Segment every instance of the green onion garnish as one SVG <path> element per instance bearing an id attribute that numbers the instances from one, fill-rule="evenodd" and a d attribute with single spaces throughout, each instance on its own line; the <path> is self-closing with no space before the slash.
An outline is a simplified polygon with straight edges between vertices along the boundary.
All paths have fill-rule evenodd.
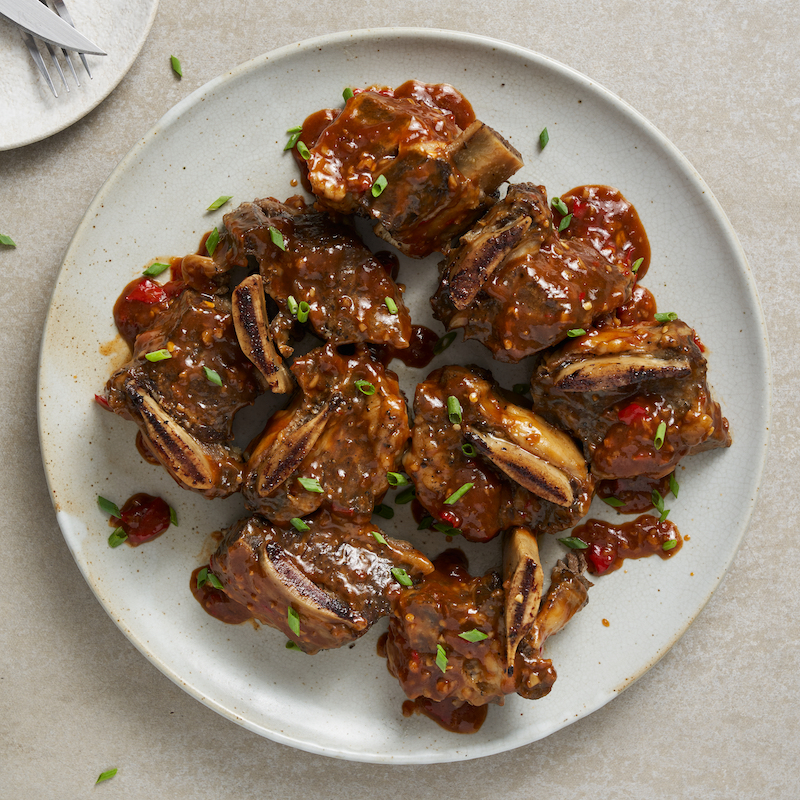
<path id="1" fill-rule="evenodd" d="M 196 584 L 198 588 L 202 588 L 207 583 L 211 583 L 212 587 L 219 590 L 223 589 L 222 583 L 219 579 L 208 567 L 205 567 L 198 572 Z"/>
<path id="2" fill-rule="evenodd" d="M 449 421 L 454 424 L 461 423 L 463 418 L 462 409 L 460 402 L 455 396 L 449 396 L 447 399 L 447 409 Z"/>
<path id="3" fill-rule="evenodd" d="M 318 480 L 301 477 L 297 479 L 301 485 L 308 491 L 316 493 L 323 493 L 323 490 Z"/>
<path id="4" fill-rule="evenodd" d="M 11 237 L 5 234 L 0 234 L 0 244 L 9 247 L 15 247 L 17 246 Z"/>
<path id="5" fill-rule="evenodd" d="M 643 256 L 634 262 L 631 269 L 634 274 L 636 274 L 644 260 Z"/>
<path id="6" fill-rule="evenodd" d="M 601 498 L 604 502 L 611 506 L 616 508 L 624 506 L 626 502 L 614 497 L 603 498 Z"/>
<path id="7" fill-rule="evenodd" d="M 451 345 L 457 336 L 457 332 L 453 331 L 446 334 L 437 341 L 433 348 L 433 352 L 436 356 L 441 353 Z"/>
<path id="8" fill-rule="evenodd" d="M 300 140 L 298 140 L 296 144 L 298 152 L 304 160 L 308 160 L 310 157 L 310 153 L 305 143 Z"/>
<path id="9" fill-rule="evenodd" d="M 540 132 L 539 139 L 540 149 L 544 150 L 549 141 L 549 134 L 546 127 Z"/>
<path id="10" fill-rule="evenodd" d="M 387 505 L 381 503 L 375 507 L 374 512 L 377 515 L 385 519 L 392 519 L 394 515 L 394 509 Z"/>
<path id="11" fill-rule="evenodd" d="M 444 500 L 444 504 L 452 505 L 462 498 L 467 492 L 473 488 L 474 483 L 469 482 L 464 484 L 451 494 L 448 498 Z"/>
<path id="12" fill-rule="evenodd" d="M 472 444 L 468 443 L 461 444 L 461 449 L 464 455 L 471 458 L 477 455 L 477 450 Z"/>
<path id="13" fill-rule="evenodd" d="M 355 381 L 355 385 L 358 390 L 365 395 L 370 396 L 375 394 L 376 390 L 375 385 L 368 381 L 361 379 Z"/>
<path id="14" fill-rule="evenodd" d="M 385 175 L 380 175 L 375 181 L 371 189 L 372 196 L 376 197 L 380 196 L 388 184 L 388 182 Z"/>
<path id="15" fill-rule="evenodd" d="M 219 196 L 213 203 L 207 207 L 207 211 L 213 211 L 218 209 L 232 199 L 232 196 Z"/>
<path id="16" fill-rule="evenodd" d="M 666 431 L 666 423 L 663 421 L 661 421 L 658 426 L 654 440 L 654 445 L 657 450 L 660 450 L 664 443 Z"/>
<path id="17" fill-rule="evenodd" d="M 563 538 L 560 538 L 557 540 L 567 547 L 571 549 L 587 549 L 589 545 L 578 537 L 567 537 Z"/>
<path id="18" fill-rule="evenodd" d="M 576 329 L 572 329 L 567 332 L 567 336 L 570 338 L 575 338 L 586 334 L 586 330 L 582 328 L 578 328 Z"/>
<path id="19" fill-rule="evenodd" d="M 220 236 L 219 232 L 216 226 L 209 235 L 206 241 L 205 245 L 208 255 L 212 256 L 218 244 Z"/>
<path id="20" fill-rule="evenodd" d="M 560 232 L 566 229 L 569 225 L 572 219 L 572 214 L 568 214 L 567 216 L 563 217 L 558 227 L 558 231 Z"/>
<path id="21" fill-rule="evenodd" d="M 179 78 L 182 78 L 182 67 L 179 59 L 172 54 L 170 58 L 172 70 L 177 74 Z"/>
<path id="22" fill-rule="evenodd" d="M 414 499 L 415 495 L 415 486 L 410 486 L 398 493 L 395 498 L 395 504 L 406 504 L 410 502 Z"/>
<path id="23" fill-rule="evenodd" d="M 296 316 L 299 308 L 299 305 L 296 299 L 291 295 L 286 299 L 287 307 L 289 311 L 292 316 Z"/>
<path id="24" fill-rule="evenodd" d="M 302 126 L 295 126 L 295 127 L 288 129 L 287 133 L 291 134 L 289 139 L 284 147 L 284 151 L 290 150 L 295 147 L 299 139 L 302 132 Z"/>
<path id="25" fill-rule="evenodd" d="M 345 102 L 354 96 L 354 94 L 352 88 L 348 87 L 346 87 L 343 91 L 342 95 Z"/>
<path id="26" fill-rule="evenodd" d="M 560 213 L 564 216 L 568 215 L 569 211 L 567 206 L 560 197 L 553 197 L 551 200 L 551 205 Z"/>
<path id="27" fill-rule="evenodd" d="M 408 574 L 404 569 L 396 567 L 392 567 L 390 571 L 394 577 L 401 585 L 406 586 L 413 586 L 412 581 Z"/>
<path id="28" fill-rule="evenodd" d="M 206 379 L 211 383 L 218 386 L 222 386 L 222 379 L 217 371 L 204 366 L 203 368 Z"/>
<path id="29" fill-rule="evenodd" d="M 119 507 L 114 503 L 101 496 L 98 496 L 97 501 L 99 508 L 104 512 L 112 516 L 119 518 L 121 514 Z"/>
<path id="30" fill-rule="evenodd" d="M 170 359 L 172 357 L 168 349 L 161 349 L 159 350 L 150 352 L 145 354 L 146 361 L 154 362 L 158 362 L 164 360 Z"/>
<path id="31" fill-rule="evenodd" d="M 384 300 L 387 307 L 390 313 L 390 314 L 397 315 L 398 313 L 398 307 L 396 303 L 393 298 L 387 296 Z"/>
<path id="32" fill-rule="evenodd" d="M 286 642 L 285 647 L 288 650 L 293 650 L 303 652 L 301 647 L 296 643 L 290 640 Z"/>
<path id="33" fill-rule="evenodd" d="M 273 226 L 269 226 L 269 232 L 271 240 L 279 249 L 285 252 L 286 248 L 284 238 L 282 233 L 278 229 Z"/>
<path id="34" fill-rule="evenodd" d="M 424 530 L 430 528 L 434 520 L 432 516 L 424 516 L 420 521 L 418 525 L 417 530 Z"/>
<path id="35" fill-rule="evenodd" d="M 388 472 L 387 476 L 387 480 L 390 485 L 394 487 L 405 485 L 409 484 L 409 479 L 404 475 L 400 473 L 392 472 Z"/>
<path id="36" fill-rule="evenodd" d="M 170 505 L 169 510 L 170 524 L 173 526 L 178 526 L 178 519 L 176 509 Z"/>
<path id="37" fill-rule="evenodd" d="M 122 527 L 118 527 L 112 532 L 108 538 L 108 543 L 110 547 L 115 548 L 122 544 L 129 537 Z"/>
<path id="38" fill-rule="evenodd" d="M 385 537 L 378 531 L 372 531 L 371 533 L 375 540 L 380 544 L 386 545 L 387 543 Z"/>
<path id="39" fill-rule="evenodd" d="M 290 605 L 287 610 L 287 620 L 290 630 L 298 637 L 300 633 L 300 620 L 298 612 L 293 608 Z"/>
<path id="40" fill-rule="evenodd" d="M 477 642 L 482 641 L 488 638 L 488 634 L 484 632 L 477 629 L 473 629 L 459 634 L 459 638 L 461 638 L 465 640 L 473 643 Z"/>
<path id="41" fill-rule="evenodd" d="M 512 391 L 517 394 L 525 395 L 525 394 L 529 393 L 530 389 L 530 384 L 519 383 L 521 384 L 513 384 Z"/>
<path id="42" fill-rule="evenodd" d="M 219 590 L 223 590 L 223 586 L 221 582 L 217 576 L 213 572 L 209 570 L 207 575 L 208 581 L 215 589 Z"/>
<path id="43" fill-rule="evenodd" d="M 676 312 L 666 312 L 662 313 L 656 313 L 654 316 L 655 321 L 660 323 L 663 322 L 667 322 L 677 320 L 678 316 Z"/>
<path id="44" fill-rule="evenodd" d="M 679 485 L 674 473 L 671 473 L 669 477 L 669 489 L 676 499 L 679 491 Z"/>
<path id="45" fill-rule="evenodd" d="M 167 264 L 160 262 L 155 262 L 143 271 L 142 275 L 148 277 L 156 277 L 160 275 L 169 268 L 169 264 Z"/>
<path id="46" fill-rule="evenodd" d="M 301 518 L 296 517 L 290 519 L 290 522 L 295 529 L 300 532 L 305 532 L 310 530 L 310 526 L 305 523 Z"/>
<path id="47" fill-rule="evenodd" d="M 103 782 L 112 778 L 117 774 L 118 770 L 117 768 L 112 768 L 101 773 L 98 777 L 95 785 L 101 782 Z"/>
<path id="48" fill-rule="evenodd" d="M 444 522 L 437 522 L 432 525 L 434 529 L 448 535 L 458 535 L 461 533 L 460 530 L 454 528 L 451 524 Z"/>
<path id="49" fill-rule="evenodd" d="M 651 500 L 652 504 L 656 510 L 660 513 L 664 513 L 664 498 L 657 489 L 653 489 L 651 495 Z"/>
<path id="50" fill-rule="evenodd" d="M 301 301 L 298 305 L 297 314 L 297 320 L 301 323 L 305 323 L 308 319 L 310 312 L 310 305 L 305 301 Z"/>
<path id="51" fill-rule="evenodd" d="M 677 545 L 677 539 L 671 539 L 663 542 L 662 548 L 665 552 L 675 548 Z"/>
<path id="52" fill-rule="evenodd" d="M 437 644 L 437 654 L 435 659 L 435 663 L 442 673 L 446 672 L 448 662 L 446 653 L 444 648 L 441 644 Z"/>

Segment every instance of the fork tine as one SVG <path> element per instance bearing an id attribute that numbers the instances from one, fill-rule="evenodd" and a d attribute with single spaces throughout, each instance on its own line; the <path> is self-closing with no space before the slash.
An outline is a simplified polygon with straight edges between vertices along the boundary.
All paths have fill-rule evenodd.
<path id="1" fill-rule="evenodd" d="M 52 0 L 56 12 L 67 22 L 74 27 L 75 26 L 70 14 L 63 0 Z M 87 73 L 90 79 L 92 79 L 92 75 L 90 70 L 84 53 L 79 53 L 80 58 Z M 70 66 L 74 72 L 75 72 L 70 61 Z M 69 63 L 69 57 L 67 54 L 67 59 Z"/>
<path id="2" fill-rule="evenodd" d="M 21 34 L 33 60 L 56 98 L 59 97 L 48 71 L 34 40 L 32 36 L 26 32 L 21 30 Z"/>
<path id="3" fill-rule="evenodd" d="M 63 84 L 67 92 L 71 91 L 70 90 L 61 66 L 57 58 L 56 52 L 53 48 L 49 43 L 45 42 L 46 49 L 47 49 L 51 57 L 51 59 L 57 70 L 59 74 Z"/>

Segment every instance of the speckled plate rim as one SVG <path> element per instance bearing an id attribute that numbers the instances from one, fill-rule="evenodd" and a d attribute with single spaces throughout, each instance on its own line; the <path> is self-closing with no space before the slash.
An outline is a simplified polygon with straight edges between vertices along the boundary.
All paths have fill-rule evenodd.
<path id="1" fill-rule="evenodd" d="M 755 318 L 755 327 L 760 333 L 752 343 L 760 380 L 758 386 L 760 402 L 755 435 L 761 448 L 749 461 L 750 492 L 732 526 L 723 561 L 701 600 L 676 632 L 623 680 L 610 688 L 601 688 L 568 718 L 534 731 L 486 741 L 457 739 L 450 748 L 413 749 L 406 753 L 373 751 L 341 743 L 335 746 L 274 729 L 267 729 L 240 712 L 203 693 L 137 636 L 116 613 L 81 556 L 75 519 L 58 508 L 58 479 L 50 467 L 51 448 L 44 425 L 43 403 L 52 383 L 52 338 L 48 333 L 52 325 L 52 306 L 47 320 L 40 353 L 39 402 L 40 439 L 48 482 L 65 539 L 91 589 L 123 632 L 149 660 L 178 685 L 221 715 L 265 737 L 308 751 L 340 758 L 377 763 L 420 764 L 475 758 L 509 750 L 536 741 L 603 706 L 655 664 L 682 635 L 707 602 L 730 565 L 743 538 L 752 512 L 766 456 L 770 411 L 770 370 L 766 329 L 754 281 L 735 234 L 720 205 L 687 159 L 650 123 L 626 103 L 579 72 L 552 59 L 508 43 L 474 35 L 433 29 L 385 28 L 332 34 L 285 46 L 246 63 L 206 84 L 168 111 L 150 132 L 125 156 L 94 199 L 75 234 L 65 257 L 65 265 L 70 261 L 100 209 L 113 192 L 120 177 L 138 161 L 151 142 L 197 104 L 226 83 L 285 59 L 350 43 L 373 44 L 390 39 L 403 41 L 410 47 L 443 43 L 486 47 L 511 59 L 524 59 L 557 76 L 580 85 L 582 89 L 607 104 L 665 152 L 684 179 L 690 183 L 702 204 L 722 233 L 743 281 L 743 300 Z M 58 281 L 53 293 L 54 301 L 59 287 Z"/>

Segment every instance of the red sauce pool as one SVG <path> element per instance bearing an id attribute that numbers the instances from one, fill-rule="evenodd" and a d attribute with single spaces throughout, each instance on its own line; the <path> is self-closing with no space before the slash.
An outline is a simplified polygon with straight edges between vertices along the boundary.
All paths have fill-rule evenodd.
<path id="1" fill-rule="evenodd" d="M 198 575 L 205 567 L 199 567 L 192 572 L 190 580 L 190 590 L 195 598 L 209 615 L 223 622 L 230 624 L 240 624 L 252 618 L 252 614 L 247 607 L 231 599 L 222 591 L 214 587 L 210 581 L 206 581 L 202 586 L 198 587 Z"/>
<path id="2" fill-rule="evenodd" d="M 121 527 L 127 535 L 126 542 L 133 547 L 151 541 L 164 533 L 170 525 L 170 506 L 161 498 L 143 493 L 137 493 L 127 500 L 120 510 L 120 517 L 111 516 L 110 523 L 113 527 Z"/>

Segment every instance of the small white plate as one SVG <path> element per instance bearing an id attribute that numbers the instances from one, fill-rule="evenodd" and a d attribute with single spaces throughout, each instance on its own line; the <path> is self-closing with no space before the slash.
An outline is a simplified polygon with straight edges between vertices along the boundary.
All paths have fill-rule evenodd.
<path id="1" fill-rule="evenodd" d="M 111 93 L 131 67 L 146 39 L 156 14 L 158 0 L 65 0 L 77 29 L 106 52 L 106 56 L 86 55 L 87 63 L 92 74 L 89 78 L 77 54 L 71 54 L 80 87 L 75 86 L 75 80 L 61 56 L 60 60 L 69 88 L 67 92 L 46 50 L 42 47 L 43 57 L 59 96 L 54 96 L 33 61 L 16 27 L 4 18 L 0 19 L 0 52 L 2 56 L 2 68 L 0 72 L 0 150 L 12 149 L 44 139 L 70 126 L 86 115 Z"/>
<path id="2" fill-rule="evenodd" d="M 716 588 L 744 535 L 756 495 L 766 451 L 769 408 L 769 373 L 765 327 L 749 268 L 727 219 L 705 184 L 681 154 L 643 117 L 590 79 L 541 55 L 501 42 L 463 34 L 429 30 L 387 29 L 337 34 L 292 45 L 260 57 L 209 83 L 173 108 L 122 161 L 92 203 L 71 244 L 55 288 L 42 346 L 39 409 L 43 456 L 60 526 L 82 573 L 105 608 L 133 643 L 165 674 L 218 713 L 276 741 L 338 758 L 389 763 L 431 763 L 484 756 L 538 740 L 600 707 L 651 667 L 680 637 Z M 224 625 L 208 616 L 189 594 L 189 574 L 208 557 L 208 533 L 226 526 L 243 514 L 240 498 L 212 502 L 181 490 L 161 469 L 143 463 L 134 449 L 135 426 L 101 410 L 91 399 L 123 357 L 110 312 L 118 293 L 151 259 L 194 252 L 203 233 L 220 223 L 224 210 L 203 211 L 219 195 L 234 195 L 230 206 L 265 195 L 284 199 L 295 192 L 296 167 L 283 149 L 287 130 L 316 109 L 340 105 L 342 88 L 377 83 L 395 86 L 412 77 L 429 82 L 450 82 L 464 92 L 480 119 L 495 127 L 522 151 L 527 166 L 513 179 L 544 183 L 552 196 L 583 183 L 614 184 L 636 205 L 651 240 L 653 259 L 644 283 L 655 292 L 661 310 L 674 310 L 695 328 L 708 349 L 710 380 L 731 423 L 734 445 L 686 460 L 680 479 L 680 499 L 670 501 L 671 517 L 689 539 L 675 559 L 629 561 L 622 570 L 596 580 L 588 606 L 546 648 L 560 676 L 549 696 L 535 703 L 511 696 L 503 708 L 492 707 L 484 727 L 471 737 L 447 733 L 426 718 L 401 716 L 402 692 L 375 651 L 381 624 L 353 647 L 309 657 L 284 649 L 285 638 L 271 629 Z M 109 549 L 107 521 L 95 504 L 98 493 L 119 503 L 138 490 L 161 495 L 178 510 L 181 525 L 145 547 Z M 441 330 L 430 318 L 428 299 L 436 284 L 436 257 L 416 262 L 400 259 L 414 321 Z M 475 362 L 492 368 L 505 386 L 527 379 L 530 365 L 499 368 L 478 343 L 454 346 L 431 364 Z M 434 555 L 447 546 L 442 536 L 418 535 L 408 518 L 399 513 L 387 528 Z M 476 571 L 501 560 L 496 542 L 467 548 Z M 398 369 L 408 396 L 427 370 Z M 542 552 L 552 562 L 563 548 L 549 537 Z M 550 142 L 542 152 L 537 140 L 543 127 L 549 129 Z M 593 516 L 615 513 L 596 501 Z"/>

